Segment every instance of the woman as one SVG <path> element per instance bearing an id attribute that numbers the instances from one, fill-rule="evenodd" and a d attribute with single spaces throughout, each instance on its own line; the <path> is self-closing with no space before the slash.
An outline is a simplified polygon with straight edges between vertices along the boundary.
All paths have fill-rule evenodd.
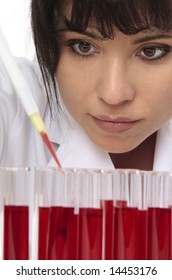
<path id="1" fill-rule="evenodd" d="M 34 64 L 22 60 L 18 62 L 26 78 L 43 117 L 51 141 L 57 151 L 57 155 L 63 167 L 114 168 L 137 168 L 145 170 L 172 170 L 172 150 L 171 146 L 172 132 L 172 112 L 171 108 L 172 98 L 172 1 L 134 0 L 124 1 L 120 0 L 96 1 L 92 0 L 48 1 L 32 0 L 31 4 L 32 26 L 39 68 L 35 60 Z M 1 165 L 40 165 L 55 164 L 44 147 L 39 136 L 34 130 L 17 99 L 9 82 L 2 69 L 1 74 L 1 135 L 0 153 Z"/>

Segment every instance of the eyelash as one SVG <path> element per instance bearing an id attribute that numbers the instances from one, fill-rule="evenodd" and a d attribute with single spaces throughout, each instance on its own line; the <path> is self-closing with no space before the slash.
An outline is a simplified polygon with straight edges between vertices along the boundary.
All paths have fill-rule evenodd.
<path id="1" fill-rule="evenodd" d="M 141 51 L 140 51 L 135 55 L 141 57 L 141 59 L 147 62 L 154 62 L 159 61 L 166 57 L 171 51 L 172 49 L 171 47 L 166 45 L 157 46 L 151 45 L 153 46 L 147 46 L 141 49 Z M 150 58 L 145 56 L 141 54 L 141 53 L 146 50 L 154 50 L 156 53 L 156 51 L 160 51 L 161 52 L 158 56 L 154 57 L 150 57 Z"/>
<path id="2" fill-rule="evenodd" d="M 76 55 L 82 58 L 88 58 L 92 56 L 96 53 L 98 53 L 98 51 L 97 51 L 95 46 L 92 44 L 84 40 L 76 39 L 71 39 L 73 40 L 69 40 L 67 43 L 67 46 L 69 46 L 72 52 Z M 92 53 L 89 54 L 85 53 L 86 54 L 82 53 L 82 51 L 79 52 L 79 50 L 77 51 L 76 49 L 77 45 L 81 44 L 81 43 L 86 45 L 90 47 L 91 48 L 93 48 Z"/>
<path id="3" fill-rule="evenodd" d="M 172 47 L 171 47 L 167 45 L 151 45 L 149 46 L 144 47 L 138 52 L 137 52 L 136 56 L 141 57 L 141 59 L 147 62 L 154 62 L 159 61 L 166 57 L 172 50 Z M 79 57 L 84 58 L 88 58 L 94 55 L 96 54 L 94 53 L 98 53 L 95 46 L 88 42 L 84 40 L 78 39 L 72 39 L 67 42 L 67 44 L 70 48 L 73 53 Z M 81 44 L 82 43 L 90 47 L 91 48 L 93 48 L 92 52 L 89 54 L 85 53 L 85 54 L 76 50 L 77 45 Z M 150 50 L 159 51 L 162 52 L 156 57 L 147 57 L 141 54 L 141 53 L 146 50 Z"/>

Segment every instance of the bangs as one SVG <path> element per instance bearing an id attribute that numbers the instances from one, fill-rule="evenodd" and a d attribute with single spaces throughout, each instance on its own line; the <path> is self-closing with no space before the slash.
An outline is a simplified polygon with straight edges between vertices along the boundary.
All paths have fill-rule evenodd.
<path id="1" fill-rule="evenodd" d="M 156 28 L 164 31 L 169 32 L 172 28 L 172 0 L 105 0 L 74 0 L 72 1 L 70 18 L 65 18 L 65 23 L 68 29 L 74 31 L 78 31 L 80 32 L 85 31 L 89 24 L 94 23 L 98 29 L 101 35 L 105 38 L 114 38 L 114 30 L 117 29 L 123 33 L 127 35 L 132 35 L 144 30 Z"/>

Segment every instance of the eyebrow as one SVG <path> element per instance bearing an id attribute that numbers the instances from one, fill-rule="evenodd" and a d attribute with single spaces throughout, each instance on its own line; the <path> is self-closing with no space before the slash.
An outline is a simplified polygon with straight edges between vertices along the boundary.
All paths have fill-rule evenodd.
<path id="1" fill-rule="evenodd" d="M 139 39 L 134 40 L 133 44 L 143 43 L 146 42 L 158 39 L 172 39 L 172 35 L 168 35 L 163 33 L 164 34 L 147 35 L 141 38 L 137 38 Z M 73 30 L 66 28 L 64 28 L 58 31 L 63 32 L 72 32 L 87 36 L 94 39 L 103 41 L 106 39 L 102 37 L 100 35 L 96 34 L 93 32 L 91 32 L 87 30 L 80 31 L 78 30 Z"/>
<path id="2" fill-rule="evenodd" d="M 82 31 L 76 30 L 72 30 L 65 28 L 63 29 L 58 30 L 61 32 L 72 32 L 77 33 L 83 35 L 85 35 L 91 38 L 98 40 L 105 40 L 104 38 L 99 35 L 94 33 L 95 32 L 90 32 L 86 30 Z"/>
<path id="3" fill-rule="evenodd" d="M 158 39 L 171 39 L 172 37 L 172 35 L 162 34 L 158 34 L 154 35 L 148 35 L 142 38 L 139 38 L 133 41 L 135 42 L 133 42 L 134 44 L 143 43 L 149 41 L 155 40 Z"/>

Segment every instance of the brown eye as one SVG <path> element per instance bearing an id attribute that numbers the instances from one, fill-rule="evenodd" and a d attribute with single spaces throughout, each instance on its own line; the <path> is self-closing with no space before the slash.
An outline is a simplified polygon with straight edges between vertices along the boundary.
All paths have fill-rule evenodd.
<path id="1" fill-rule="evenodd" d="M 71 40 L 69 43 L 69 44 L 73 50 L 77 55 L 84 56 L 89 56 L 94 55 L 97 51 L 95 47 L 91 44 L 83 40 Z"/>
<path id="2" fill-rule="evenodd" d="M 150 46 L 142 48 L 141 51 L 139 51 L 136 55 L 140 57 L 145 60 L 149 61 L 153 61 L 158 60 L 164 57 L 171 51 L 171 47 L 166 45 L 161 45 L 159 46 Z"/>
<path id="3" fill-rule="evenodd" d="M 86 42 L 80 42 L 78 45 L 78 49 L 83 53 L 88 53 L 89 52 L 91 48 L 90 44 L 89 44 Z"/>
<path id="4" fill-rule="evenodd" d="M 151 47 L 149 48 L 145 48 L 143 51 L 143 52 L 146 57 L 150 57 L 150 58 L 155 56 L 157 50 L 155 49 L 157 48 Z"/>

